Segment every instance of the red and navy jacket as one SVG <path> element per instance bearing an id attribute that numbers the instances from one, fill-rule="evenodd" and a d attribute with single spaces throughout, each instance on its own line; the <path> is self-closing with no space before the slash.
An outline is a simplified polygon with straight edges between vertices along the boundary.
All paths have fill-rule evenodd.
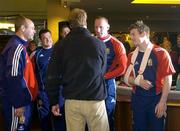
<path id="1" fill-rule="evenodd" d="M 138 86 L 134 86 L 133 88 L 133 92 L 137 95 L 146 96 L 154 96 L 159 94 L 162 92 L 163 84 L 164 77 L 171 74 L 175 73 L 174 67 L 173 66 L 169 55 L 167 51 L 164 49 L 158 46 L 154 45 L 153 49 L 152 49 L 151 53 L 147 62 L 147 65 L 143 74 L 144 79 L 148 80 L 152 83 L 153 87 L 148 90 L 148 91 Z M 138 71 L 141 64 L 142 59 L 144 54 L 144 52 L 139 52 L 134 64 L 134 72 L 136 77 L 138 75 Z M 128 66 L 129 66 L 131 62 L 131 58 L 133 53 L 130 53 L 128 56 Z M 133 70 L 130 75 L 133 76 Z"/>
<path id="2" fill-rule="evenodd" d="M 105 43 L 106 47 L 107 61 L 107 67 L 105 77 L 107 79 L 114 78 L 120 76 L 124 74 L 127 66 L 127 60 L 126 51 L 122 43 L 114 37 L 110 35 L 107 36 L 103 38 L 98 38 L 101 40 Z"/>
<path id="3" fill-rule="evenodd" d="M 23 40 L 19 37 L 17 36 L 13 36 L 8 42 L 1 55 L 3 58 L 3 69 L 0 69 L 4 71 L 3 86 L 1 86 L 1 94 L 2 98 L 7 100 L 10 103 L 16 108 L 28 105 L 32 100 L 34 100 L 37 95 L 37 81 L 36 81 L 31 61 L 27 53 L 26 48 L 27 42 Z"/>

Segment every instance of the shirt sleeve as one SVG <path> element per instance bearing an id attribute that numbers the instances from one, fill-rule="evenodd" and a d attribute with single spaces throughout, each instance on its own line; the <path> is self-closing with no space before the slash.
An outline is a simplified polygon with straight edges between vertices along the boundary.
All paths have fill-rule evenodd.
<path id="1" fill-rule="evenodd" d="M 175 73 L 175 70 L 172 63 L 170 56 L 168 52 L 162 49 L 159 53 L 158 58 L 158 73 L 160 77 L 164 77 L 171 74 Z"/>
<path id="2" fill-rule="evenodd" d="M 10 49 L 9 54 L 7 58 L 7 69 L 5 74 L 6 78 L 7 85 L 6 86 L 6 90 L 5 88 L 6 95 L 11 104 L 16 108 L 17 107 L 21 107 L 26 105 L 30 103 L 31 101 L 31 95 L 28 90 L 27 87 L 26 83 L 24 79 L 24 70 L 26 62 L 26 52 L 25 54 L 23 45 L 20 45 L 20 43 L 17 47 L 13 48 Z"/>
<path id="3" fill-rule="evenodd" d="M 52 53 L 50 61 L 48 67 L 46 77 L 45 90 L 47 91 L 50 102 L 50 105 L 53 105 L 58 104 L 59 92 L 59 88 L 61 84 L 61 82 L 60 82 L 62 77 L 61 72 L 62 72 L 61 69 L 62 71 L 61 56 L 62 52 L 60 50 L 59 52 L 58 46 L 55 45 L 55 46 Z"/>
<path id="4" fill-rule="evenodd" d="M 127 58 L 125 49 L 122 43 L 118 42 L 114 40 L 112 42 L 114 49 L 115 54 L 115 58 L 114 58 L 113 62 L 108 71 L 105 75 L 105 77 L 106 79 L 113 78 L 120 76 L 124 74 L 127 66 Z"/>

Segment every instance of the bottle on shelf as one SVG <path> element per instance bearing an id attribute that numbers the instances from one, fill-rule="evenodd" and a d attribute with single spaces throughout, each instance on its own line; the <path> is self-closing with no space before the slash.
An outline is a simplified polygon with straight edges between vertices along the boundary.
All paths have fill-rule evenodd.
<path id="1" fill-rule="evenodd" d="M 180 90 L 180 74 L 179 72 L 176 82 L 176 90 Z"/>

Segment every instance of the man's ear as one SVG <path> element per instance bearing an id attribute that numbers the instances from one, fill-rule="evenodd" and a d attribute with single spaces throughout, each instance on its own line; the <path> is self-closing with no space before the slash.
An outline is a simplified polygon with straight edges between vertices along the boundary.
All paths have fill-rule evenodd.
<path id="1" fill-rule="evenodd" d="M 108 31 L 110 29 L 110 25 L 108 23 L 107 28 Z"/>
<path id="2" fill-rule="evenodd" d="M 21 29 L 23 33 L 25 30 L 25 26 L 23 25 L 21 25 Z"/>

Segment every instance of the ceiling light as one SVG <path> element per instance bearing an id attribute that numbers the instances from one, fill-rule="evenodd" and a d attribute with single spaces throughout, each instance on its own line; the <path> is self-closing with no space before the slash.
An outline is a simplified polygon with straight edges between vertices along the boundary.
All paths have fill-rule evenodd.
<path id="1" fill-rule="evenodd" d="M 67 1 L 64 1 L 63 6 L 65 8 L 67 8 L 68 4 L 67 5 Z"/>
<path id="2" fill-rule="evenodd" d="M 134 4 L 180 4 L 180 0 L 135 0 L 130 3 Z"/>
<path id="3" fill-rule="evenodd" d="M 172 5 L 171 7 L 170 5 L 170 8 L 174 8 L 174 9 L 178 7 L 176 5 Z"/>
<path id="4" fill-rule="evenodd" d="M 96 8 L 99 10 L 100 10 L 104 9 L 101 7 Z"/>
<path id="5" fill-rule="evenodd" d="M 68 6 L 68 0 L 61 0 L 61 5 L 65 8 L 69 7 Z"/>

